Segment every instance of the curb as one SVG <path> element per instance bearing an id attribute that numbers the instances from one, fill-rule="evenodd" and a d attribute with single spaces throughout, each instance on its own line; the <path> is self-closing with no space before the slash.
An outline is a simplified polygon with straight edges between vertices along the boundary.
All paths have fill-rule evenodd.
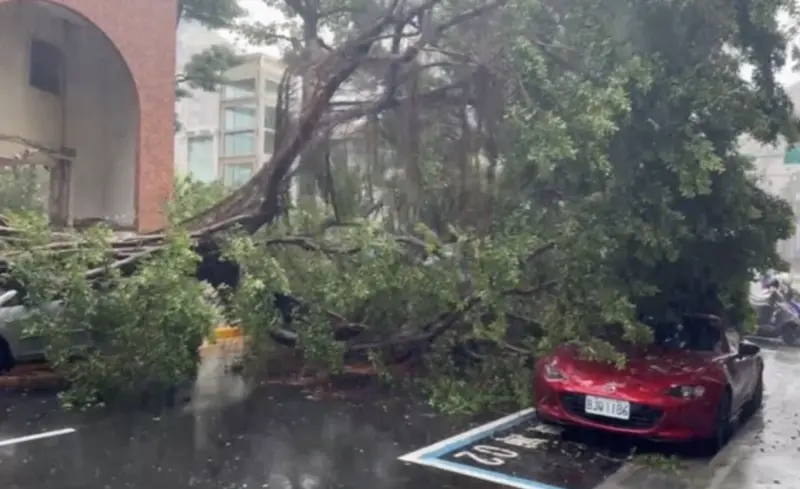
<path id="1" fill-rule="evenodd" d="M 63 383 L 63 379 L 44 364 L 31 364 L 18 366 L 5 375 L 0 376 L 0 390 L 12 391 L 19 390 L 46 390 L 60 387 Z"/>
<path id="2" fill-rule="evenodd" d="M 48 367 L 46 363 L 38 363 L 34 364 L 23 364 L 4 375 L 0 375 L 0 390 L 27 390 L 50 389 L 58 387 L 63 383 L 63 379 Z M 240 328 L 232 326 L 221 326 L 214 329 L 211 337 L 203 342 L 199 349 L 201 357 L 217 352 L 222 353 L 240 353 L 243 349 L 243 336 Z"/>

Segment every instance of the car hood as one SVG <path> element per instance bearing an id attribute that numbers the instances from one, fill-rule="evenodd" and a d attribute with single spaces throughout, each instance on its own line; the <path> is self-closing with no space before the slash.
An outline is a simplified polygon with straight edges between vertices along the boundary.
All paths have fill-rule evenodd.
<path id="1" fill-rule="evenodd" d="M 637 392 L 648 393 L 654 391 L 662 391 L 674 385 L 689 385 L 702 382 L 712 373 L 711 362 L 713 354 L 709 353 L 659 350 L 653 349 L 631 351 L 627 352 L 627 361 L 621 368 L 611 364 L 582 359 L 573 349 L 559 351 L 555 358 L 559 368 L 575 386 L 590 388 L 600 387 L 607 388 L 613 386 L 614 390 L 630 390 L 632 395 Z"/>

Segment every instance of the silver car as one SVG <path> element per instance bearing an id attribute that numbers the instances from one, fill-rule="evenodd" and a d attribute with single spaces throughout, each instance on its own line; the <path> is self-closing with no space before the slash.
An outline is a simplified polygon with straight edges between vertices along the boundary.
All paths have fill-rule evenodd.
<path id="1" fill-rule="evenodd" d="M 6 372 L 19 363 L 41 361 L 45 360 L 45 347 L 43 338 L 26 334 L 24 321 L 20 321 L 33 314 L 27 307 L 19 303 L 16 290 L 11 290 L 0 293 L 0 373 Z M 57 312 L 61 307 L 61 302 L 53 301 L 48 305 L 47 309 L 52 312 Z M 86 341 L 85 335 L 76 332 L 75 342 L 82 343 Z"/>

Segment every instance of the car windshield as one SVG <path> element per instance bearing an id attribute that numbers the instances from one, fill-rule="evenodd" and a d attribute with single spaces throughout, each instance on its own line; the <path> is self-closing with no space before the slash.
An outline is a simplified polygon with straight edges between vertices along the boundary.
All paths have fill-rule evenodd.
<path id="1" fill-rule="evenodd" d="M 721 344 L 719 330 L 713 325 L 709 319 L 701 317 L 688 317 L 679 322 L 669 322 L 650 324 L 653 334 L 653 344 L 658 347 L 671 350 L 683 350 L 703 352 L 710 352 L 719 351 Z"/>

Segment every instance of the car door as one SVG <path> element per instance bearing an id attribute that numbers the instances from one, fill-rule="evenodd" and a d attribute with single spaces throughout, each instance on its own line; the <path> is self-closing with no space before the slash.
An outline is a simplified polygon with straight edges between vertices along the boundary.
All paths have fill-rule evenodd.
<path id="1" fill-rule="evenodd" d="M 0 334 L 5 338 L 9 345 L 12 354 L 17 361 L 25 361 L 31 358 L 35 358 L 42 353 L 42 345 L 41 338 L 32 337 L 25 334 L 23 319 L 27 317 L 28 313 L 23 304 L 0 308 Z"/>

